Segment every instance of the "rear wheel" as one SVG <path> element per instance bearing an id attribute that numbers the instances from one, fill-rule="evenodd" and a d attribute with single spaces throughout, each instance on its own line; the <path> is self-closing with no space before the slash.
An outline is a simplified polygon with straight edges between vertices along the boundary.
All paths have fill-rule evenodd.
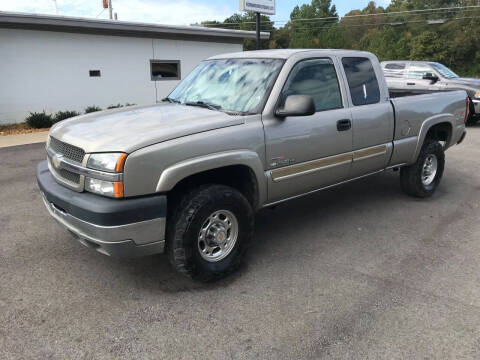
<path id="1" fill-rule="evenodd" d="M 409 166 L 402 168 L 400 177 L 402 190 L 409 195 L 423 198 L 431 196 L 436 190 L 440 182 L 443 175 L 445 160 L 443 146 L 437 141 L 429 141 L 427 140 L 422 149 L 415 163 Z"/>
<path id="2" fill-rule="evenodd" d="M 184 196 L 170 221 L 167 237 L 167 250 L 171 264 L 180 272 L 200 281 L 211 281 L 224 277 L 238 268 L 253 235 L 254 219 L 253 209 L 245 197 L 238 190 L 222 185 L 204 185 Z"/>

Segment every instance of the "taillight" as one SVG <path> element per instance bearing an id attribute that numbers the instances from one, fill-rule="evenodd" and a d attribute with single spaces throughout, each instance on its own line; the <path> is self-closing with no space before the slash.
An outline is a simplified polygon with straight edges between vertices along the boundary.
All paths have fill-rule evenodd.
<path id="1" fill-rule="evenodd" d="M 470 113 L 470 101 L 471 101 L 469 97 L 467 95 L 466 102 L 466 106 L 465 117 L 464 122 L 467 123 Z"/>

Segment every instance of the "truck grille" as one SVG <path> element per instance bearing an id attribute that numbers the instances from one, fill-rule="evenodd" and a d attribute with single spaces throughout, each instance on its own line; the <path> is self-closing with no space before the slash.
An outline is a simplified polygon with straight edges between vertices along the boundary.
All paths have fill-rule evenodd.
<path id="1" fill-rule="evenodd" d="M 65 143 L 54 138 L 50 136 L 50 147 L 54 152 L 62 155 L 66 158 L 79 163 L 83 161 L 85 154 L 84 150 L 75 146 Z"/>
<path id="2" fill-rule="evenodd" d="M 68 181 L 73 183 L 78 184 L 80 183 L 80 174 L 74 173 L 70 171 L 63 169 L 58 169 L 60 170 L 55 170 L 58 174 L 59 176 Z"/>

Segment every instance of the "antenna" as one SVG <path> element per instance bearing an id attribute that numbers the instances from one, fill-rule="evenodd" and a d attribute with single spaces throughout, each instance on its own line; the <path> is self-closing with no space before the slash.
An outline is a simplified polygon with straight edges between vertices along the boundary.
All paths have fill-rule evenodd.
<path id="1" fill-rule="evenodd" d="M 57 1 L 56 0 L 52 0 L 54 4 L 55 10 L 55 14 L 58 15 Z"/>

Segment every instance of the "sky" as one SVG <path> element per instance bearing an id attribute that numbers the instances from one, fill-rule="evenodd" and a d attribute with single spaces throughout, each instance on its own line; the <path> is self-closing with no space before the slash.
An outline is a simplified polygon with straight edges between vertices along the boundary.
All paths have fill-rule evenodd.
<path id="1" fill-rule="evenodd" d="M 112 0 L 114 12 L 118 13 L 119 20 L 184 25 L 198 23 L 204 20 L 217 20 L 222 21 L 234 13 L 239 11 L 239 0 Z M 108 10 L 103 11 L 102 0 L 56 0 L 59 15 L 108 19 Z M 55 14 L 54 0 L 0 0 L 0 11 L 10 11 L 47 14 Z M 277 0 L 277 14 L 271 18 L 278 21 L 287 20 L 294 6 L 312 2 L 308 0 Z M 340 16 L 353 9 L 364 8 L 370 0 L 333 0 Z M 391 0 L 377 0 L 377 5 L 386 6 Z"/>

